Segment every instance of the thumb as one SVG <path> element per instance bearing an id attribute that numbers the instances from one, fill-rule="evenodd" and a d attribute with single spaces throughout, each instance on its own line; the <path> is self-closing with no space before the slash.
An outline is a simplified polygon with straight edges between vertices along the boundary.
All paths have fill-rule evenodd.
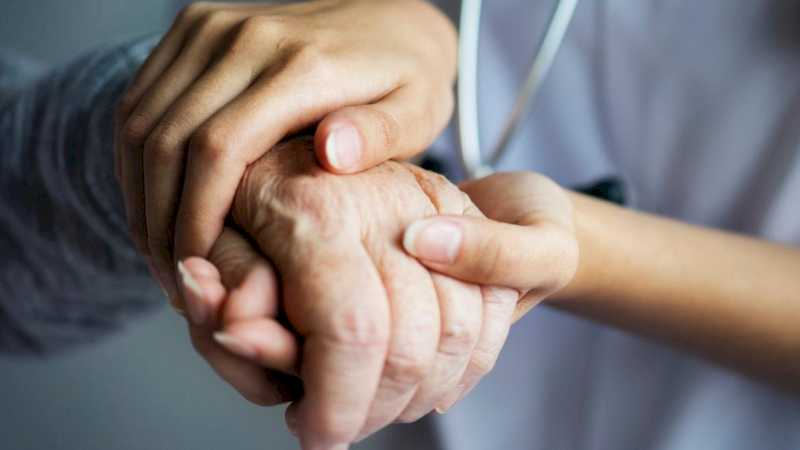
<path id="1" fill-rule="evenodd" d="M 388 160 L 409 158 L 426 149 L 445 125 L 452 109 L 452 100 L 444 99 L 437 102 L 407 86 L 391 93 L 376 103 L 346 107 L 332 113 L 320 122 L 315 135 L 315 153 L 320 164 L 329 171 L 342 174 L 353 173 L 368 169 Z"/>
<path id="2" fill-rule="evenodd" d="M 572 277 L 577 259 L 577 246 L 571 236 L 559 227 L 547 224 L 520 225 L 504 223 L 481 217 L 459 216 L 437 216 L 414 222 L 406 229 L 403 240 L 404 249 L 427 267 L 441 273 L 473 283 L 510 287 L 544 297 L 565 286 Z"/>

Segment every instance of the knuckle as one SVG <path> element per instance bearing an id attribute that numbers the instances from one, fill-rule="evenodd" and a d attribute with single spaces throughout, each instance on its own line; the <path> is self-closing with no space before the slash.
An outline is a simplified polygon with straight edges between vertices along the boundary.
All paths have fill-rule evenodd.
<path id="1" fill-rule="evenodd" d="M 124 122 L 133 110 L 137 103 L 137 98 L 134 93 L 131 86 L 128 90 L 119 100 L 116 106 L 115 111 L 115 120 L 119 123 L 124 123 Z"/>
<path id="2" fill-rule="evenodd" d="M 148 135 L 149 131 L 149 120 L 146 116 L 139 114 L 135 114 L 127 120 L 122 129 L 122 140 L 125 145 L 133 147 L 139 147 L 144 142 Z"/>
<path id="3" fill-rule="evenodd" d="M 476 325 L 470 321 L 464 318 L 449 320 L 444 323 L 440 340 L 439 349 L 440 353 L 457 355 L 465 353 L 471 350 L 477 341 L 479 332 Z"/>
<path id="4" fill-rule="evenodd" d="M 309 177 L 293 177 L 286 180 L 284 185 L 285 189 L 285 194 L 298 205 L 300 209 L 317 210 L 324 209 L 328 203 L 332 199 L 330 195 L 326 195 L 326 190 L 320 180 Z"/>
<path id="5" fill-rule="evenodd" d="M 159 165 L 167 164 L 174 161 L 179 154 L 180 141 L 169 131 L 168 127 L 157 130 L 150 135 L 145 142 L 144 146 L 144 150 L 146 157 L 152 163 Z"/>
<path id="6" fill-rule="evenodd" d="M 476 264 L 472 264 L 471 269 L 476 273 L 472 274 L 478 279 L 489 280 L 493 279 L 500 274 L 504 267 L 503 262 L 505 259 L 505 247 L 497 244 L 493 236 L 488 236 L 480 245 L 477 255 L 480 255 L 480 259 Z"/>
<path id="7" fill-rule="evenodd" d="M 484 286 L 482 291 L 483 295 L 483 300 L 485 304 L 495 306 L 504 309 L 508 308 L 514 308 L 520 298 L 520 293 L 518 290 L 511 288 L 496 286 Z"/>
<path id="8" fill-rule="evenodd" d="M 434 214 L 462 214 L 464 209 L 459 207 L 463 201 L 460 191 L 456 188 L 442 175 L 417 168 L 411 168 L 418 186 L 428 199 L 435 210 Z"/>
<path id="9" fill-rule="evenodd" d="M 470 370 L 481 377 L 492 371 L 496 363 L 497 359 L 496 355 L 488 351 L 476 351 L 473 355 L 470 364 Z"/>
<path id="10" fill-rule="evenodd" d="M 259 42 L 263 44 L 265 39 L 275 38 L 281 35 L 283 28 L 282 22 L 269 16 L 261 15 L 247 17 L 239 23 L 236 35 L 236 39 L 251 44 Z"/>
<path id="11" fill-rule="evenodd" d="M 388 344 L 389 338 L 384 321 L 379 319 L 376 314 L 363 307 L 348 307 L 332 313 L 328 321 L 327 336 L 334 342 L 339 345 L 362 348 L 367 351 L 382 351 Z"/>
<path id="12" fill-rule="evenodd" d="M 214 34 L 215 35 L 221 30 L 225 28 L 233 19 L 233 14 L 231 11 L 220 9 L 214 10 L 207 10 L 198 17 L 200 17 L 197 21 L 196 33 L 201 36 Z"/>
<path id="13" fill-rule="evenodd" d="M 192 138 L 191 143 L 192 151 L 197 153 L 205 159 L 212 161 L 222 161 L 230 158 L 231 154 L 230 134 L 227 128 L 219 125 L 211 124 L 200 129 Z"/>
<path id="14" fill-rule="evenodd" d="M 290 40 L 284 39 L 281 45 L 285 49 L 291 52 L 289 63 L 297 72 L 312 78 L 321 85 L 325 85 L 335 80 L 338 65 L 336 57 L 332 54 L 316 45 L 307 43 L 293 43 Z"/>
<path id="15" fill-rule="evenodd" d="M 396 147 L 399 136 L 400 125 L 398 119 L 391 113 L 374 109 L 375 113 L 376 127 L 377 127 L 376 131 L 379 145 L 386 149 L 392 149 Z"/>
<path id="16" fill-rule="evenodd" d="M 191 22 L 197 18 L 201 16 L 211 9 L 212 6 L 210 2 L 194 2 L 181 9 L 176 18 L 176 22 L 182 23 Z"/>
<path id="17" fill-rule="evenodd" d="M 311 229 L 318 238 L 334 239 L 342 230 L 346 229 L 346 214 L 342 214 L 346 207 L 347 200 L 336 193 L 321 178 L 307 177 L 293 177 L 286 180 L 280 190 L 280 197 L 279 202 L 288 207 L 289 214 L 281 214 L 276 217 L 281 217 L 286 225 L 290 225 L 289 232 L 299 238 Z"/>
<path id="18" fill-rule="evenodd" d="M 232 19 L 232 12 L 224 10 L 210 8 L 201 13 L 196 15 L 187 21 L 188 33 L 193 36 L 202 39 L 213 39 L 228 26 Z"/>
<path id="19" fill-rule="evenodd" d="M 282 55 L 284 51 L 292 47 L 293 40 L 291 31 L 286 24 L 286 18 L 263 15 L 254 15 L 246 18 L 240 21 L 236 27 L 229 48 L 229 52 L 234 54 L 239 53 L 250 53 L 254 50 L 261 51 L 267 46 L 271 46 L 274 53 L 278 55 Z"/>
<path id="20" fill-rule="evenodd" d="M 406 350 L 391 351 L 386 359 L 383 377 L 396 383 L 402 385 L 415 385 L 422 381 L 429 370 L 430 362 L 418 352 Z"/>

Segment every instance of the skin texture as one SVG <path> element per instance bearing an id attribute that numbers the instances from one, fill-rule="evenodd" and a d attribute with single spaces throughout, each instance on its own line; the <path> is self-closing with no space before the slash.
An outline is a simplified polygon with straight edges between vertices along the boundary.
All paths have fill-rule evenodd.
<path id="1" fill-rule="evenodd" d="M 566 191 L 541 175 L 523 172 L 492 175 L 460 186 L 487 216 L 449 214 L 429 216 L 406 225 L 402 242 L 406 251 L 435 272 L 478 283 L 510 286 L 523 294 L 513 313 L 514 321 L 546 297 L 552 306 L 677 345 L 791 391 L 799 391 L 800 368 L 796 367 L 800 336 L 796 324 L 800 318 L 800 287 L 795 276 L 800 267 L 800 252 L 795 248 L 680 223 L 632 211 Z M 240 286 L 217 312 L 237 319 L 225 320 L 222 328 L 226 337 L 233 337 L 235 345 L 226 349 L 243 357 L 236 364 L 265 367 L 291 373 L 298 360 L 298 346 L 289 332 L 256 316 L 228 311 L 276 310 L 277 294 L 264 296 L 276 282 L 238 283 L 236 277 L 216 277 L 209 282 L 210 290 L 224 291 L 224 286 Z M 442 261 L 442 253 L 423 238 L 419 228 L 439 222 L 455 225 L 459 235 L 457 251 Z M 299 389 L 264 376 L 260 378 L 275 401 L 298 399 Z M 443 411 L 469 392 L 480 377 L 471 380 L 469 368 L 458 384 L 438 404 Z M 503 320 L 490 321 L 492 300 L 484 287 L 484 315 L 479 342 L 492 333 L 489 322 L 505 328 Z M 232 266 L 212 253 L 212 262 L 195 257 L 186 264 L 209 268 Z M 470 363 L 482 369 L 474 373 L 486 373 L 494 360 L 479 356 L 478 345 Z M 254 261 L 261 257 L 249 242 L 240 237 L 239 253 Z M 298 427 L 297 407 L 291 407 L 286 421 L 292 427 Z M 257 266 L 251 262 L 238 265 L 240 272 Z"/>
<path id="2" fill-rule="evenodd" d="M 168 32 L 140 70 L 119 105 L 116 121 L 117 172 L 123 189 L 131 232 L 139 250 L 148 257 L 153 272 L 174 302 L 178 301 L 175 283 L 175 257 L 206 256 L 221 231 L 245 168 L 287 135 L 316 124 L 316 155 L 323 166 L 335 173 L 353 173 L 392 158 L 407 158 L 425 149 L 446 125 L 452 110 L 452 86 L 455 70 L 456 38 L 448 19 L 424 0 L 321 0 L 285 5 L 195 3 L 181 12 Z"/>
<path id="3" fill-rule="evenodd" d="M 249 169 L 237 193 L 232 216 L 239 228 L 249 235 L 279 275 L 281 302 L 287 325 L 302 343 L 303 360 L 284 355 L 298 350 L 288 331 L 278 331 L 274 339 L 268 329 L 279 328 L 275 295 L 268 294 L 268 304 L 240 306 L 248 300 L 243 288 L 234 289 L 226 303 L 225 279 L 202 260 L 192 257 L 184 266 L 193 279 L 184 283 L 196 347 L 226 379 L 234 383 L 246 397 L 265 404 L 282 400 L 281 388 L 257 381 L 245 380 L 242 372 L 229 367 L 244 362 L 231 357 L 222 362 L 210 337 L 220 322 L 225 328 L 227 349 L 272 369 L 290 373 L 296 368 L 304 388 L 303 396 L 289 411 L 304 448 L 332 448 L 358 440 L 394 421 L 414 421 L 441 404 L 447 408 L 493 366 L 511 323 L 520 292 L 510 289 L 483 287 L 431 272 L 402 249 L 403 230 L 413 221 L 438 214 L 482 216 L 465 194 L 441 177 L 408 164 L 388 162 L 356 175 L 340 176 L 323 171 L 315 161 L 308 138 L 277 146 Z M 253 260 L 262 268 L 239 279 L 266 286 L 265 292 L 276 292 L 266 260 Z M 247 370 L 257 378 L 257 369 L 250 365 Z M 224 308 L 221 319 L 212 319 Z M 245 260 L 259 253 L 251 251 Z"/>
<path id="4" fill-rule="evenodd" d="M 461 249 L 453 260 L 445 263 L 419 258 L 422 263 L 440 273 L 478 283 L 490 283 L 514 287 L 523 291 L 536 286 L 542 271 L 572 259 L 568 231 L 572 232 L 580 254 L 576 274 L 564 288 L 556 290 L 546 300 L 550 306 L 677 346 L 780 388 L 800 393 L 800 276 L 800 250 L 795 246 L 783 245 L 723 231 L 691 225 L 624 208 L 579 194 L 562 191 L 547 178 L 529 173 L 496 174 L 461 186 L 488 217 L 505 224 L 456 217 L 462 224 Z M 524 299 L 517 308 L 518 312 L 526 310 Z M 565 221 L 568 204 L 572 220 Z M 542 248 L 552 248 L 549 258 Z M 510 224 L 527 225 L 524 230 Z M 560 245 L 542 245 L 561 241 Z"/>
<path id="5" fill-rule="evenodd" d="M 755 238 L 688 224 L 622 208 L 578 194 L 571 194 L 575 210 L 575 224 L 582 255 L 577 275 L 568 287 L 548 300 L 555 307 L 676 346 L 760 380 L 795 393 L 800 393 L 800 268 L 800 249 Z"/>

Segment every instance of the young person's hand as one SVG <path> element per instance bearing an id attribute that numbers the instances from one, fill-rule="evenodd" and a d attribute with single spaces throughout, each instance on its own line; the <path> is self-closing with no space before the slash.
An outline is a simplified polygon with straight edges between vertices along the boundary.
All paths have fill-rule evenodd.
<path id="1" fill-rule="evenodd" d="M 406 229 L 403 241 L 404 248 L 432 271 L 477 284 L 504 286 L 515 289 L 522 294 L 514 312 L 514 322 L 544 299 L 562 290 L 574 277 L 578 266 L 579 252 L 574 224 L 572 203 L 566 191 L 546 177 L 529 172 L 496 174 L 480 179 L 463 183 L 459 186 L 486 217 L 478 214 L 441 215 L 416 221 Z M 485 370 L 467 370 L 461 383 L 461 393 L 442 406 L 447 408 L 470 391 L 477 383 Z"/>
<path id="2" fill-rule="evenodd" d="M 574 224 L 572 203 L 566 191 L 546 177 L 530 172 L 497 173 L 459 186 L 486 217 L 464 215 L 431 217 L 415 222 L 406 230 L 403 243 L 407 251 L 432 270 L 474 283 L 507 286 L 524 293 L 514 317 L 519 318 L 538 302 L 564 288 L 573 278 L 577 270 L 579 253 Z"/>
<path id="3" fill-rule="evenodd" d="M 140 70 L 121 101 L 117 116 L 117 165 L 133 237 L 140 251 L 149 256 L 153 272 L 174 300 L 175 295 L 174 257 L 205 256 L 219 235 L 245 168 L 287 135 L 319 122 L 314 145 L 318 160 L 329 171 L 351 174 L 392 158 L 407 158 L 425 149 L 448 122 L 452 108 L 452 84 L 455 74 L 456 36 L 449 19 L 423 0 L 320 0 L 287 5 L 207 3 L 197 3 L 185 9 Z"/>

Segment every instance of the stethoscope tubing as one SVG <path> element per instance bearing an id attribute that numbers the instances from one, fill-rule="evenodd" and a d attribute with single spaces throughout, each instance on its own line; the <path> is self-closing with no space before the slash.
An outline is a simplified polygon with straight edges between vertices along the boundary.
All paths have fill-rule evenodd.
<path id="1" fill-rule="evenodd" d="M 486 159 L 481 151 L 478 86 L 478 67 L 482 0 L 462 0 L 459 27 L 459 50 L 457 96 L 457 119 L 460 161 L 467 180 L 489 175 L 505 153 L 522 119 L 530 110 L 561 46 L 578 4 L 578 0 L 558 0 L 555 6 L 530 67 L 528 75 L 519 92 L 512 109 L 503 127 L 500 137 Z"/>

